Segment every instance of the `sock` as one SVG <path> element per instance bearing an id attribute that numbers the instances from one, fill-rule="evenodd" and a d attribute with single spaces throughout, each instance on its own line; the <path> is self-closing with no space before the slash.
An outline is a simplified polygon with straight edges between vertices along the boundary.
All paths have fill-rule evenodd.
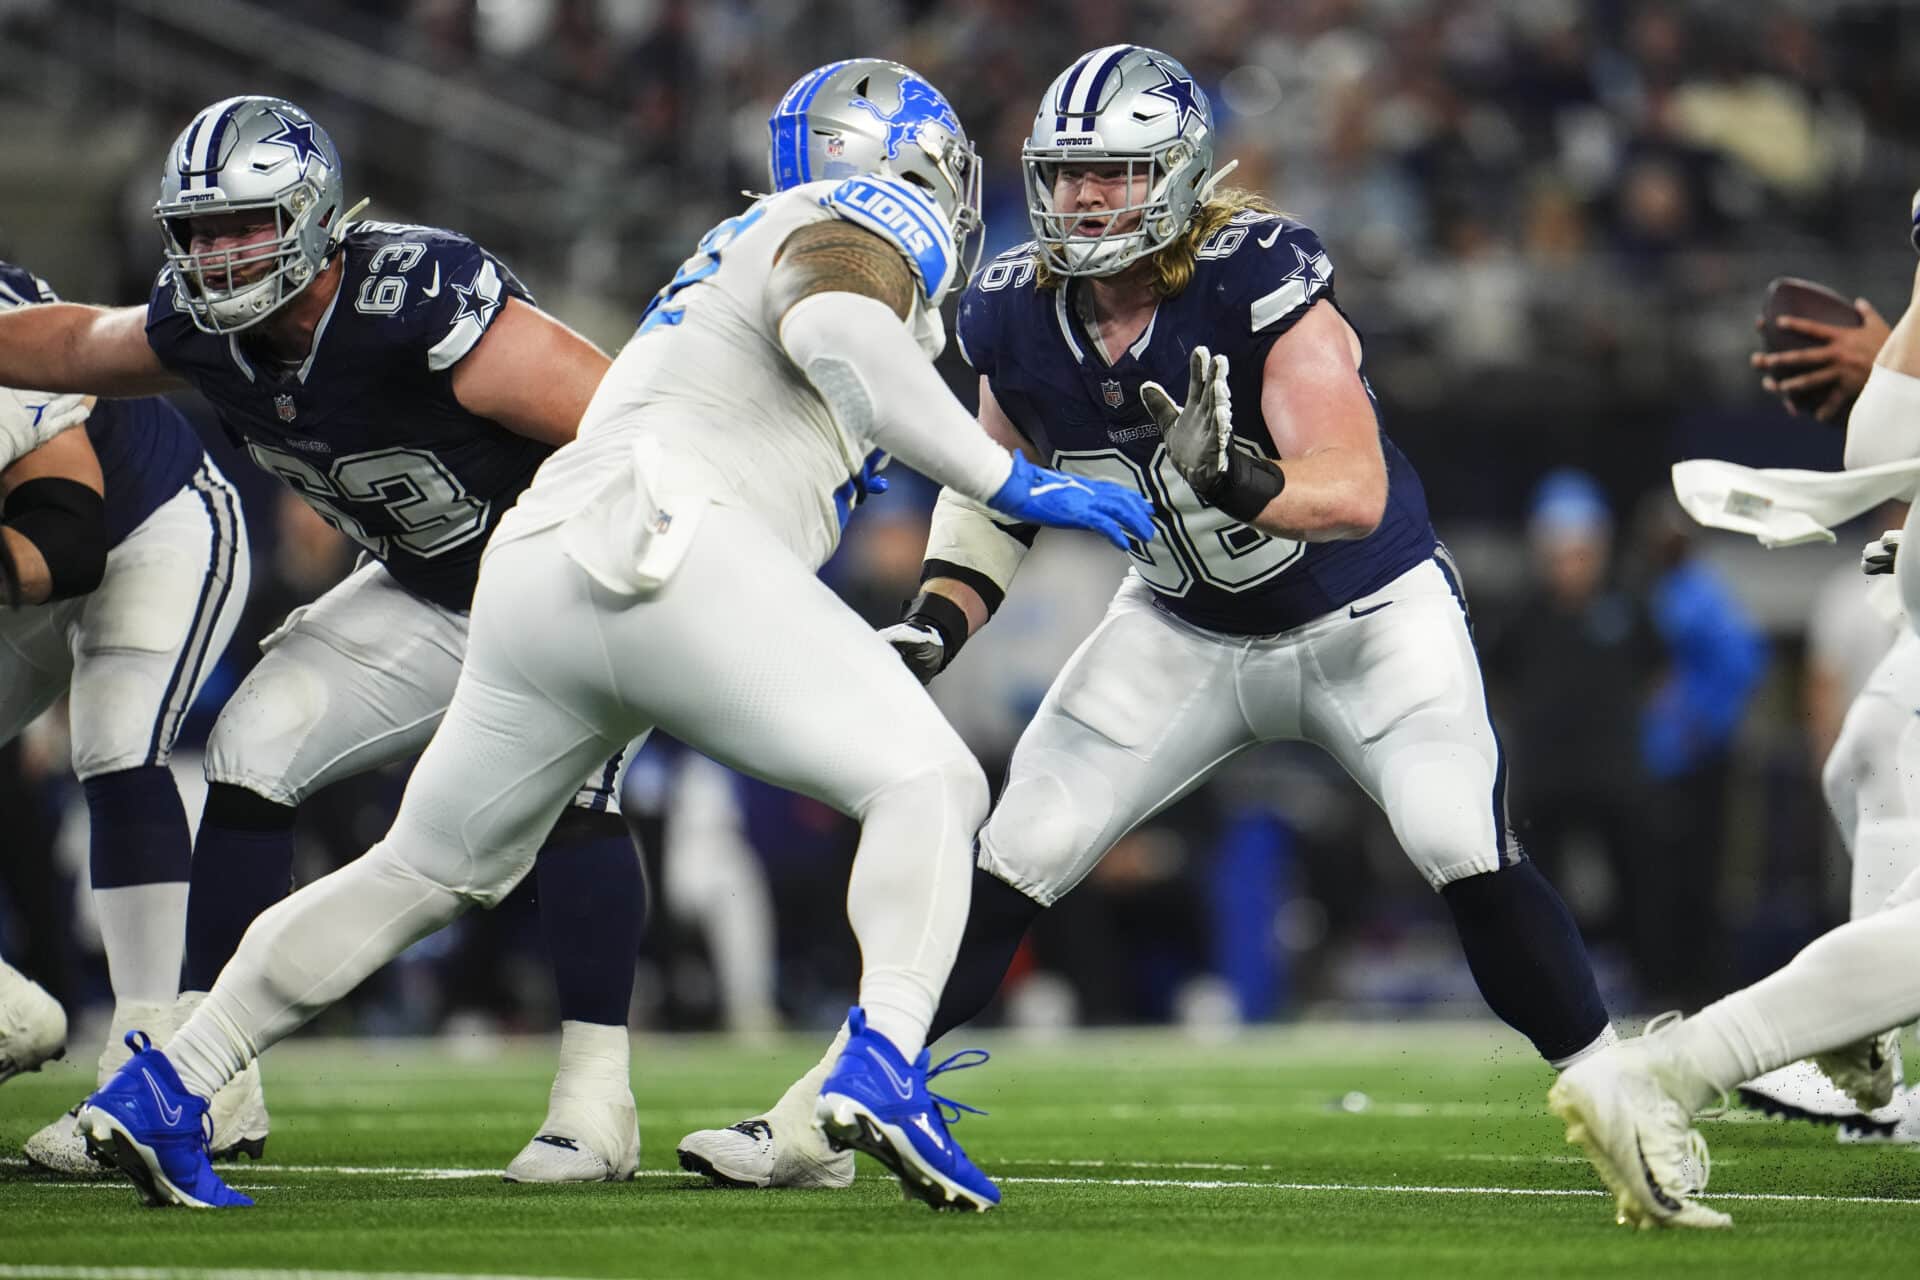
<path id="1" fill-rule="evenodd" d="M 1530 859 L 1491 872 L 1471 876 L 1444 886 L 1440 894 L 1451 910 L 1467 961 L 1484 999 L 1497 1016 L 1532 1041 L 1540 1055 L 1550 1062 L 1569 1060 L 1600 1039 L 1609 1023 L 1578 927 L 1560 897 Z"/>
<path id="2" fill-rule="evenodd" d="M 1920 821 L 1911 818 L 1881 819 L 1862 817 L 1858 823 L 1851 853 L 1853 862 L 1850 886 L 1850 918 L 1858 919 L 1881 910 L 1888 898 L 1920 865 Z"/>
<path id="3" fill-rule="evenodd" d="M 211 783 L 193 851 L 187 913 L 185 990 L 209 991 L 252 922 L 263 911 L 286 896 L 292 886 L 293 830 L 297 810 L 231 784 Z"/>
<path id="4" fill-rule="evenodd" d="M 787 1090 L 765 1116 L 789 1118 L 796 1124 L 810 1123 L 821 1086 L 838 1061 L 850 1037 L 847 1025 L 843 1022 L 823 1058 Z"/>
<path id="5" fill-rule="evenodd" d="M 858 999 L 871 1029 L 889 1040 L 910 1064 L 917 1058 L 957 952 L 969 905 L 972 840 L 987 812 L 987 790 L 977 763 L 964 755 L 913 773 L 873 795 L 866 807 L 847 892 L 848 916 L 861 950 L 863 966 Z"/>
<path id="6" fill-rule="evenodd" d="M 1649 1046 L 1668 1067 L 1664 1080 L 1682 1104 L 1694 1110 L 1741 1082 L 1794 1061 L 1857 1041 L 1920 1017 L 1920 987 L 1912 976 L 1920 970 L 1920 900 L 1889 908 L 1840 927 L 1815 940 L 1782 969 L 1649 1039 Z"/>
<path id="7" fill-rule="evenodd" d="M 610 1026 L 591 1022 L 563 1021 L 557 1071 L 552 1092 L 556 1100 L 563 1095 L 583 1095 L 595 1092 L 593 1086 L 614 1087 L 623 1093 L 630 1091 L 630 1038 L 626 1025 Z"/>
<path id="8" fill-rule="evenodd" d="M 175 998 L 180 980 L 191 844 L 186 816 L 171 773 L 164 765 L 149 765 L 96 776 L 83 783 L 90 820 L 90 870 L 93 896 L 117 1005 L 162 1005 Z"/>
<path id="9" fill-rule="evenodd" d="M 647 908 L 640 856 L 620 815 L 568 808 L 535 859 L 536 892 L 544 937 L 553 965 L 563 1027 L 566 1022 L 599 1024 L 617 1029 L 624 1045 L 642 929 Z"/>
<path id="10" fill-rule="evenodd" d="M 470 903 L 451 890 L 427 880 L 403 862 L 390 844 L 383 842 L 358 859 L 267 909 L 248 929 L 232 959 L 187 1023 L 163 1046 L 191 1090 L 208 1098 L 260 1053 L 358 986 L 364 979 L 421 938 L 441 928 L 465 910 Z"/>
<path id="11" fill-rule="evenodd" d="M 1029 928 L 1046 908 L 998 877 L 976 866 L 973 877 L 971 902 L 961 944 L 927 1036 L 929 1043 L 936 1042 L 947 1032 L 979 1015 L 992 1002 Z"/>

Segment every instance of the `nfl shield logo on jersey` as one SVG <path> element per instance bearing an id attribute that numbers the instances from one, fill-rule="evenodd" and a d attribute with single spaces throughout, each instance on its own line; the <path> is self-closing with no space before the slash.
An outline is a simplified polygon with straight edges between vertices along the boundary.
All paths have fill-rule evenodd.
<path id="1" fill-rule="evenodd" d="M 1100 382 L 1104 401 L 1109 407 L 1118 408 L 1122 406 L 1124 399 L 1122 384 L 1118 380 L 1107 379 Z"/>
<path id="2" fill-rule="evenodd" d="M 296 418 L 297 410 L 291 394 L 275 394 L 274 401 L 276 413 L 279 419 L 284 422 L 291 422 Z"/>

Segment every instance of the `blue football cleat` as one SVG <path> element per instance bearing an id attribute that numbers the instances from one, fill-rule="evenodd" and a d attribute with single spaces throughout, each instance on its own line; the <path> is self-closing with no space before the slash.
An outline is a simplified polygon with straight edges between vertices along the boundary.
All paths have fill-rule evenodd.
<path id="1" fill-rule="evenodd" d="M 252 1199 L 229 1188 L 213 1170 L 209 1157 L 208 1101 L 188 1091 L 165 1054 L 153 1048 L 146 1032 L 130 1031 L 125 1038 L 134 1055 L 78 1109 L 78 1122 L 91 1156 L 131 1177 L 149 1206 L 179 1205 L 192 1208 L 251 1207 Z"/>
<path id="2" fill-rule="evenodd" d="M 944 1071 L 975 1066 L 987 1060 L 985 1050 L 963 1050 L 929 1070 L 926 1050 L 910 1065 L 887 1038 L 867 1028 L 863 1010 L 855 1006 L 849 1013 L 850 1039 L 822 1087 L 813 1118 L 836 1151 L 851 1148 L 873 1155 L 897 1175 L 906 1193 L 935 1208 L 983 1212 L 1000 1202 L 998 1187 L 974 1166 L 947 1130 L 963 1111 L 986 1113 L 928 1092 L 928 1080 Z"/>

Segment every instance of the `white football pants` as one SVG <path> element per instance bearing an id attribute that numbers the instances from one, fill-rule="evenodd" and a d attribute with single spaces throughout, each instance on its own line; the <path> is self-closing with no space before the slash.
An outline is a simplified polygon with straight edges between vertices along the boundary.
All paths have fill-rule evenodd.
<path id="1" fill-rule="evenodd" d="M 413 774 L 392 830 L 365 857 L 291 895 L 258 918 L 186 1033 L 196 1082 L 209 1086 L 344 994 L 403 949 L 473 904 L 494 905 L 521 879 L 582 773 L 615 748 L 656 725 L 722 763 L 823 801 L 864 823 L 848 892 L 849 915 L 864 956 L 860 1001 L 909 1057 L 926 1029 L 955 956 L 970 897 L 970 841 L 986 813 L 988 792 L 979 766 L 895 653 L 750 512 L 711 506 L 676 574 L 656 595 L 638 600 L 609 593 L 565 556 L 557 529 L 495 545 L 483 565 L 465 666 L 444 721 Z M 224 1031 L 228 1060 L 209 1068 L 213 1023 Z"/>
<path id="2" fill-rule="evenodd" d="M 1437 561 L 1428 561 L 1361 600 L 1277 637 L 1240 637 L 1204 630 L 1177 620 L 1155 605 L 1154 592 L 1134 574 L 1125 579 L 1102 622 L 1063 668 L 1014 751 L 1004 792 L 981 836 L 980 866 L 1047 906 L 1077 885 L 1122 835 L 1197 786 L 1232 754 L 1259 743 L 1302 739 L 1325 748 L 1386 812 L 1402 848 L 1433 887 L 1500 868 L 1520 857 L 1505 814 L 1504 771 L 1461 601 Z"/>

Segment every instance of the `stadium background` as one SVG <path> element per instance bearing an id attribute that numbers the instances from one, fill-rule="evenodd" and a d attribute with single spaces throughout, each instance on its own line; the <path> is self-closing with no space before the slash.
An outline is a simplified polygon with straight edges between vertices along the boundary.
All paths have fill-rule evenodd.
<path id="1" fill-rule="evenodd" d="M 1080 50 L 1122 39 L 1182 57 L 1211 93 L 1236 175 L 1321 231 L 1393 435 L 1424 476 L 1437 527 L 1463 565 L 1513 774 L 1515 823 L 1581 916 L 1617 1009 L 1697 1001 L 1768 970 L 1844 913 L 1846 869 L 1818 796 L 1818 763 L 1885 627 L 1866 612 L 1852 567 L 1866 522 L 1833 547 L 1769 553 L 1730 537 L 1689 535 L 1664 500 L 1667 465 L 1689 455 L 1773 465 L 1838 466 L 1839 433 L 1780 411 L 1745 364 L 1762 286 L 1776 274 L 1808 275 L 1898 314 L 1913 269 L 1901 218 L 1912 188 L 1920 12 L 1905 3 L 1358 0 L 1154 2 L 646 0 L 0 0 L 0 249 L 79 301 L 142 302 L 160 256 L 150 208 L 163 147 L 197 107 L 234 91 L 283 93 L 329 129 L 371 216 L 459 227 L 513 264 L 547 307 L 613 351 L 698 236 L 764 183 L 765 116 L 782 88 L 808 66 L 858 52 L 900 57 L 949 93 L 986 161 L 989 251 L 1026 239 L 1017 149 L 1045 83 Z M 1311 749 L 1256 752 L 1122 846 L 1039 930 L 1001 1012 L 1023 1022 L 1236 1021 L 1340 1013 L 1482 1013 L 1444 916 L 1363 794 Z M 840 908 L 853 832 L 820 807 L 715 774 L 658 743 L 627 787 L 659 895 L 633 1020 L 654 1028 L 828 1026 L 849 1003 L 856 959 Z M 108 999 L 84 894 L 85 824 L 56 715 L 0 757 L 0 949 L 81 1010 Z M 933 688 L 992 773 L 1124 566 L 1099 548 L 1054 534 L 1030 563 L 1001 617 Z M 519 901 L 425 942 L 321 1025 L 336 1032 L 546 1030 L 555 1015 L 531 913 Z M 346 544 L 231 450 L 189 397 L 208 444 L 244 491 L 257 568 L 248 620 L 202 700 L 178 763 L 195 786 L 193 743 L 279 617 L 345 572 Z M 891 620 L 915 580 L 931 492 L 906 482 L 858 515 L 827 577 L 876 623 Z M 361 851 L 386 828 L 402 772 L 336 787 L 303 812 L 301 879 Z M 1545 547 L 1609 553 L 1603 587 L 1577 607 L 1556 608 L 1543 584 Z M 965 398 L 969 380 L 951 354 L 943 365 Z"/>

